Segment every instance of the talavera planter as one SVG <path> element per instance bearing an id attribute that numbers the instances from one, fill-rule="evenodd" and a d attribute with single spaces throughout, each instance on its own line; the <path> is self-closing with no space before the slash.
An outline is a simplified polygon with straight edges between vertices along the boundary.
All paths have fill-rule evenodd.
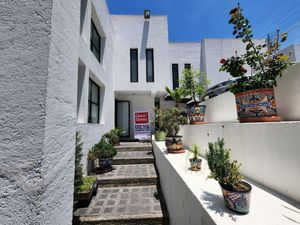
<path id="1" fill-rule="evenodd" d="M 167 150 L 169 153 L 173 153 L 177 154 L 180 153 L 184 153 L 185 151 L 182 140 L 182 136 L 174 136 L 170 137 L 166 137 L 165 142 L 166 148 L 167 146 Z"/>
<path id="2" fill-rule="evenodd" d="M 250 201 L 252 186 L 246 182 L 242 181 L 241 184 L 242 185 L 248 189 L 246 190 L 242 190 L 238 191 L 234 190 L 230 190 L 224 186 L 225 185 L 220 184 L 222 191 L 224 200 L 226 207 L 230 209 L 241 214 L 245 214 L 249 213 L 250 205 Z"/>
<path id="3" fill-rule="evenodd" d="M 206 107 L 205 105 L 194 104 L 196 105 L 188 106 L 187 108 L 187 112 L 190 124 L 193 125 L 200 124 L 204 124 Z"/>
<path id="4" fill-rule="evenodd" d="M 264 89 L 259 89 L 241 92 L 235 94 L 236 103 L 238 118 L 241 123 L 246 122 L 274 122 L 282 120 L 277 114 L 277 110 L 274 92 L 274 88 L 266 88 Z"/>

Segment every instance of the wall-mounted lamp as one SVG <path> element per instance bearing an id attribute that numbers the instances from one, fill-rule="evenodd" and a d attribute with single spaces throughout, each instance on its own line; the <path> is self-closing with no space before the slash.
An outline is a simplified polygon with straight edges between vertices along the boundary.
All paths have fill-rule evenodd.
<path id="1" fill-rule="evenodd" d="M 151 10 L 144 10 L 144 19 L 150 19 L 150 13 L 151 15 L 150 11 Z"/>

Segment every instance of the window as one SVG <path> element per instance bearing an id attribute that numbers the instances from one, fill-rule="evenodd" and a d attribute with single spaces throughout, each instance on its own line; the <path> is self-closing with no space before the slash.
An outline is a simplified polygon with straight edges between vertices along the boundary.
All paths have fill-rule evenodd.
<path id="1" fill-rule="evenodd" d="M 89 80 L 89 88 L 88 107 L 88 123 L 99 123 L 99 118 L 100 106 L 99 101 L 100 103 L 100 87 L 94 82 L 90 79 Z"/>
<path id="2" fill-rule="evenodd" d="M 184 63 L 184 68 L 187 69 L 191 69 L 191 64 L 190 63 L 186 63 L 185 65 Z"/>
<path id="3" fill-rule="evenodd" d="M 90 44 L 90 48 L 93 53 L 100 63 L 100 59 L 101 43 L 101 38 L 99 34 L 93 21 L 92 19 L 91 22 L 91 31 Z"/>
<path id="4" fill-rule="evenodd" d="M 146 81 L 149 82 L 154 82 L 154 64 L 153 49 L 146 49 Z"/>
<path id="5" fill-rule="evenodd" d="M 172 72 L 173 86 L 173 90 L 179 87 L 179 75 L 178 68 L 178 64 L 172 64 Z"/>
<path id="6" fill-rule="evenodd" d="M 130 81 L 133 82 L 138 82 L 138 49 L 130 49 Z"/>

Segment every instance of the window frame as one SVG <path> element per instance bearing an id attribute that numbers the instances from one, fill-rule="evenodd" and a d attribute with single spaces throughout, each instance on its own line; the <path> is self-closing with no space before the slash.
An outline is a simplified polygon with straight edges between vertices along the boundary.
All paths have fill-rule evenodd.
<path id="1" fill-rule="evenodd" d="M 138 49 L 136 48 L 131 48 L 130 51 L 130 82 L 134 83 L 139 82 L 138 69 Z M 133 53 L 136 52 L 136 66 L 135 64 L 136 68 L 136 80 L 133 80 L 133 75 L 132 77 L 133 73 L 132 75 L 133 72 L 133 68 L 132 65 L 133 67 L 132 57 L 132 53 Z"/>
<path id="2" fill-rule="evenodd" d="M 96 26 L 92 19 L 91 20 L 91 30 L 90 45 L 90 49 L 95 57 L 96 57 L 99 62 L 101 61 L 101 40 L 102 38 L 98 31 Z M 94 32 L 96 32 L 96 33 L 99 38 L 99 46 L 96 46 L 96 45 L 93 41 Z M 94 53 L 93 49 L 95 49 L 99 54 L 99 56 L 98 56 Z"/>
<path id="3" fill-rule="evenodd" d="M 146 55 L 146 82 L 155 82 L 154 67 L 154 49 L 152 48 L 146 49 L 146 53 L 145 51 Z M 147 52 L 149 52 L 147 51 L 152 52 L 152 74 L 151 78 L 153 79 L 149 80 L 148 71 L 148 56 Z"/>
<path id="4" fill-rule="evenodd" d="M 179 65 L 177 63 L 173 63 L 172 66 L 172 76 L 173 90 L 174 90 L 179 87 Z M 177 79 L 175 83 L 174 70 L 175 72 L 174 68 L 176 65 Z"/>
<path id="5" fill-rule="evenodd" d="M 89 79 L 89 86 L 88 103 L 88 123 L 98 123 L 99 125 L 100 117 L 100 86 L 94 82 L 90 77 Z M 92 104 L 97 106 L 97 122 L 91 122 L 91 118 L 92 110 L 91 112 L 92 106 Z M 93 90 L 92 86 L 95 85 L 97 88 L 98 102 L 94 102 L 92 99 L 93 94 Z"/>

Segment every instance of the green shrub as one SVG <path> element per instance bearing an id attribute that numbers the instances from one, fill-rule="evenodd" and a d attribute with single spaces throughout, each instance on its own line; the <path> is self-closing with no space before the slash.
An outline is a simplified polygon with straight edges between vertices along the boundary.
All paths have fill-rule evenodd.
<path id="1" fill-rule="evenodd" d="M 93 152 L 94 152 L 95 156 L 100 159 L 109 158 L 113 158 L 117 153 L 116 148 L 111 144 L 107 143 L 103 140 L 100 141 L 100 142 L 94 145 L 90 151 Z"/>
<path id="2" fill-rule="evenodd" d="M 116 128 L 114 128 L 107 133 L 102 136 L 102 140 L 103 140 L 108 143 L 114 145 L 119 144 L 120 140 L 120 136 L 122 133 L 123 132 L 122 129 Z"/>
<path id="3" fill-rule="evenodd" d="M 199 147 L 197 145 L 193 145 L 191 149 L 190 150 L 191 154 L 192 152 L 193 158 L 194 159 L 196 159 L 194 160 L 198 159 L 198 154 L 199 156 L 200 151 Z"/>
<path id="4" fill-rule="evenodd" d="M 78 191 L 79 192 L 83 192 L 90 191 L 92 186 L 96 180 L 96 177 L 92 177 L 92 176 L 90 177 L 84 177 L 83 179 L 83 183 L 79 186 Z"/>
<path id="5" fill-rule="evenodd" d="M 218 139 L 218 141 L 214 143 L 209 143 L 209 149 L 207 153 L 206 151 L 206 156 L 211 173 L 210 174 L 208 178 L 211 178 L 217 180 L 217 181 L 230 189 L 235 190 L 239 185 L 243 178 L 239 173 L 239 169 L 241 165 L 242 164 L 238 164 L 235 160 L 231 162 L 230 159 L 230 149 L 226 149 L 224 148 L 225 142 L 224 144 L 224 139 Z"/>
<path id="6" fill-rule="evenodd" d="M 83 142 L 81 142 L 81 137 L 79 132 L 76 132 L 76 136 L 75 151 L 75 168 L 74 181 L 74 185 L 75 193 L 77 193 L 80 187 L 83 183 L 83 171 L 81 162 L 82 156 L 82 150 Z"/>
<path id="7" fill-rule="evenodd" d="M 180 125 L 183 125 L 187 123 L 187 117 L 183 115 L 185 113 L 183 109 L 176 107 L 175 107 L 168 109 L 164 110 L 164 112 L 161 119 L 162 119 L 162 126 L 165 127 L 166 133 L 167 131 L 167 136 L 176 136 L 178 133 L 180 129 Z"/>

